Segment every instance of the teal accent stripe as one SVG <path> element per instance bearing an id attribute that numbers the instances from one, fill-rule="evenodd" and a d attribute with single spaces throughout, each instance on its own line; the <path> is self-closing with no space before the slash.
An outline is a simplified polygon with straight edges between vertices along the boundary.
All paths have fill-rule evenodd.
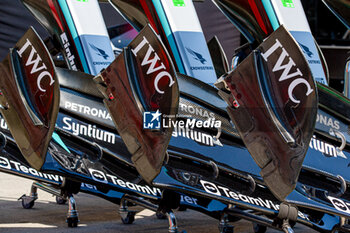
<path id="1" fill-rule="evenodd" d="M 76 47 L 85 72 L 90 73 L 86 60 L 85 55 L 82 48 L 81 43 L 79 38 L 71 15 L 68 6 L 66 2 L 66 0 L 58 0 L 58 2 L 64 15 L 66 21 L 68 25 L 69 29 L 74 41 Z M 53 140 L 57 143 L 65 150 L 69 153 L 71 153 L 67 146 L 64 143 L 60 137 L 56 132 L 53 132 L 52 137 Z"/>
<path id="2" fill-rule="evenodd" d="M 266 11 L 267 14 L 270 20 L 272 26 L 275 31 L 280 25 L 278 19 L 276 15 L 273 7 L 270 0 L 262 0 L 262 2 Z"/>
<path id="3" fill-rule="evenodd" d="M 66 1 L 67 0 L 58 0 L 58 2 L 61 8 L 64 15 L 66 21 L 68 25 L 70 32 L 72 36 L 79 55 L 79 57 L 81 61 L 83 66 L 84 72 L 89 73 L 90 73 L 85 56 L 76 28 L 67 4 Z"/>
<path id="4" fill-rule="evenodd" d="M 182 60 L 179 53 L 178 48 L 177 46 L 171 30 L 166 16 L 162 5 L 160 1 L 161 0 L 152 0 L 153 3 L 158 15 L 165 33 L 167 37 L 169 43 L 173 54 L 175 58 L 176 63 L 180 73 L 186 74 L 185 71 Z"/>
<path id="5" fill-rule="evenodd" d="M 66 146 L 59 136 L 56 132 L 53 132 L 52 139 L 57 143 L 65 150 L 69 153 L 71 153 L 67 146 Z"/>

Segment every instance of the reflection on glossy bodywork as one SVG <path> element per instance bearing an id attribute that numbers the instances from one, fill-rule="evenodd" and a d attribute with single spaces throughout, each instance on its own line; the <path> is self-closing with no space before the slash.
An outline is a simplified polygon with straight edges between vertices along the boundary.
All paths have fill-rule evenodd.
<path id="1" fill-rule="evenodd" d="M 45 28 L 56 41 L 60 43 L 60 49 L 64 57 L 69 68 L 73 70 L 83 70 L 83 66 L 79 55 L 72 36 L 70 31 L 66 23 L 61 9 L 57 0 L 21 0 L 23 4 L 33 15 Z"/>
<path id="2" fill-rule="evenodd" d="M 350 0 L 322 0 L 327 6 L 348 28 L 349 30 L 350 28 Z"/>
<path id="3" fill-rule="evenodd" d="M 273 32 L 273 29 L 262 3 L 262 1 L 252 0 L 246 1 L 248 0 L 213 0 L 218 7 L 224 14 L 241 32 L 245 36 L 249 42 L 254 42 L 256 39 L 258 43 L 261 43 L 269 34 Z"/>
<path id="4" fill-rule="evenodd" d="M 15 140 L 18 146 L 30 165 L 39 170 L 44 163 L 48 144 L 53 132 L 58 112 L 59 98 L 59 86 L 52 59 L 44 44 L 33 29 L 29 29 L 25 35 L 20 40 L 10 52 L 6 59 L 1 63 L 0 72 L 0 89 L 2 93 L 0 97 L 0 102 L 2 107 L 1 112 L 6 121 Z"/>
<path id="5" fill-rule="evenodd" d="M 153 112 L 153 116 L 158 118 L 162 114 L 174 118 L 178 110 L 179 92 L 174 68 L 167 52 L 159 39 L 150 26 L 146 26 L 130 44 L 105 71 L 100 74 L 95 80 L 101 92 L 105 97 L 104 102 L 112 117 L 119 133 L 123 139 L 129 151 L 132 155 L 132 160 L 138 171 L 149 184 L 160 171 L 165 155 L 168 144 L 170 140 L 173 127 L 167 128 L 160 127 L 156 130 L 144 129 L 144 114 Z"/>
<path id="6" fill-rule="evenodd" d="M 232 95 L 221 94 L 229 105 L 227 109 L 231 118 L 239 132 L 243 141 L 257 164 L 262 169 L 261 174 L 264 180 L 276 197 L 282 200 L 294 189 L 314 128 L 317 110 L 317 97 L 315 84 L 309 68 L 300 49 L 294 40 L 284 27 L 280 27 L 237 67 L 237 69 L 227 75 L 225 81 Z"/>

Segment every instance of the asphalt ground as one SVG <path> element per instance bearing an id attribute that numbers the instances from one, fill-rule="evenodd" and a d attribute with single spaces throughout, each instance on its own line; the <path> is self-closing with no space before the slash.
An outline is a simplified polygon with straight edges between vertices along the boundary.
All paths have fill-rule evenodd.
<path id="1" fill-rule="evenodd" d="M 38 189 L 38 199 L 32 209 L 23 209 L 21 203 L 17 199 L 24 194 L 29 194 L 32 181 L 30 180 L 0 172 L 0 232 L 13 233 L 36 233 L 40 232 L 51 233 L 61 233 L 71 232 L 78 233 L 82 232 L 93 233 L 97 232 L 101 233 L 114 232 L 112 233 L 131 232 L 129 233 L 139 232 L 166 233 L 168 228 L 168 221 L 157 219 L 154 212 L 137 207 L 135 210 L 139 211 L 136 216 L 133 224 L 127 225 L 123 224 L 118 213 L 119 206 L 98 197 L 82 193 L 75 195 L 80 222 L 77 228 L 68 228 L 65 221 L 68 208 L 68 204 L 62 205 L 57 205 L 54 196 Z M 175 212 L 179 228 L 188 232 L 208 233 L 218 232 L 218 221 L 205 215 L 191 210 Z M 243 232 L 249 233 L 253 231 L 252 223 L 243 220 L 233 223 L 236 233 Z M 294 229 L 297 232 L 303 233 L 316 232 L 297 224 Z M 275 230 L 268 229 L 268 233 L 279 232 Z"/>

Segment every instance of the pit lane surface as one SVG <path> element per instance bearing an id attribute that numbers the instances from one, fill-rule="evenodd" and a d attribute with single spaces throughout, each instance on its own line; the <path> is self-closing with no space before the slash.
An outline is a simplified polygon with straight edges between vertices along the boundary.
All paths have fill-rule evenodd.
<path id="1" fill-rule="evenodd" d="M 62 205 L 56 204 L 55 199 L 51 194 L 38 190 L 38 194 L 39 198 L 32 209 L 23 209 L 20 201 L 16 201 L 21 195 L 29 193 L 32 181 L 22 178 L 0 172 L 0 232 L 13 233 L 35 233 L 40 232 L 55 233 L 76 232 L 93 233 L 97 232 L 101 233 L 142 232 L 163 233 L 168 232 L 168 221 L 157 219 L 154 212 L 140 208 L 135 209 L 139 211 L 133 224 L 127 225 L 123 224 L 118 213 L 119 206 L 100 198 L 82 193 L 75 195 L 80 221 L 78 228 L 68 228 L 65 220 L 68 208 L 68 204 Z M 179 229 L 189 232 L 207 233 L 218 232 L 218 221 L 200 213 L 190 210 L 182 212 L 176 212 Z M 243 232 L 247 233 L 254 232 L 251 223 L 242 220 L 234 224 L 236 233 Z M 297 232 L 303 233 L 316 232 L 297 224 L 294 229 Z M 268 233 L 278 232 L 269 228 Z"/>

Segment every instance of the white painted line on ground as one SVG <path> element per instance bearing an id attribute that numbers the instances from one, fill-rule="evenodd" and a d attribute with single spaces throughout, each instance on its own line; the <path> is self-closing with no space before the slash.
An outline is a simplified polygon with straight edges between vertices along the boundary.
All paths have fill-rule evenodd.
<path id="1" fill-rule="evenodd" d="M 135 219 L 142 219 L 142 218 L 151 216 L 155 214 L 155 212 L 147 209 L 145 209 L 136 214 Z"/>
<path id="2" fill-rule="evenodd" d="M 37 223 L 1 223 L 0 226 L 0 228 L 57 228 L 57 226 L 43 224 Z"/>

